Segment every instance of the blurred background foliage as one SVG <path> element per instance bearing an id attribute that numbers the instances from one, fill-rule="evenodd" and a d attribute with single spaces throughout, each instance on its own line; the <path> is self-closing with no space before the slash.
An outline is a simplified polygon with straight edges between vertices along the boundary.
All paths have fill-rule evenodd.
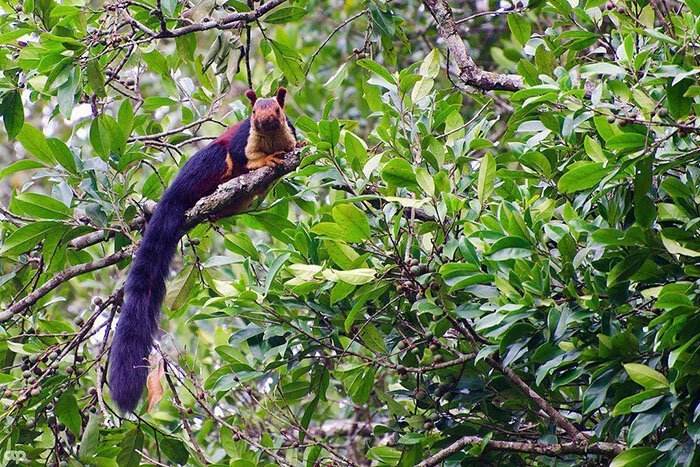
<path id="1" fill-rule="evenodd" d="M 548 0 L 447 2 L 425 1 L 228 1 L 128 0 L 112 2 L 32 0 L 0 3 L 0 112 L 4 125 L 0 175 L 0 453 L 4 462 L 20 465 L 410 465 L 550 465 L 697 466 L 700 435 L 700 314 L 698 308 L 700 189 L 698 127 L 700 3 L 696 0 Z M 242 95 L 249 86 L 268 96 L 281 85 L 289 87 L 288 114 L 308 144 L 300 168 L 278 184 L 264 202 L 245 215 L 196 226 L 184 239 L 174 260 L 148 395 L 138 413 L 124 418 L 114 411 L 105 380 L 110 333 L 118 316 L 123 284 L 145 215 L 186 158 L 248 113 Z M 438 35 L 436 23 L 457 33 L 480 68 L 507 74 L 517 85 L 513 92 L 474 88 L 461 64 L 449 60 L 455 43 Z"/>

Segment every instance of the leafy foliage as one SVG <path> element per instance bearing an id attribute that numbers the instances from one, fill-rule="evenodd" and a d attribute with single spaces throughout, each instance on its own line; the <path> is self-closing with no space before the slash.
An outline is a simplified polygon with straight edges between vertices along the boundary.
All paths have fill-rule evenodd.
<path id="1" fill-rule="evenodd" d="M 268 1 L 254 10 L 241 1 L 186 3 L 170 0 L 95 4 L 38 0 L 3 3 L 0 21 L 0 111 L 9 143 L 3 151 L 0 286 L 0 389 L 0 453 L 8 460 L 79 465 L 199 464 L 262 465 L 424 465 L 523 464 L 690 466 L 697 462 L 700 431 L 699 205 L 697 44 L 700 2 L 530 0 L 510 7 L 487 1 L 488 12 L 466 3 L 454 12 L 475 61 L 483 68 L 518 74 L 524 84 L 518 92 L 484 92 L 464 86 L 437 39 L 434 17 L 417 2 Z M 265 96 L 282 84 L 290 87 L 289 115 L 308 144 L 300 168 L 275 186 L 267 200 L 245 215 L 195 226 L 182 243 L 168 288 L 158 354 L 154 358 L 148 398 L 137 415 L 123 417 L 113 411 L 105 381 L 109 339 L 122 299 L 122 287 L 144 215 L 189 155 L 247 113 L 241 95 L 250 82 Z M 465 449 L 448 449 L 469 436 Z"/>

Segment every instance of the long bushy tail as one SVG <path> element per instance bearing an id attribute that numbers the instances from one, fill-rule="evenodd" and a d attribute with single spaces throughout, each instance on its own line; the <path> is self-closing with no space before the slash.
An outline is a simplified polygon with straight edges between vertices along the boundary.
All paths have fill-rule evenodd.
<path id="1" fill-rule="evenodd" d="M 111 350 L 109 380 L 112 398 L 123 412 L 131 411 L 136 407 L 146 384 L 149 367 L 148 358 L 158 326 L 161 306 L 165 291 L 165 278 L 169 270 L 169 265 L 181 236 L 187 204 L 166 193 L 158 204 L 154 215 L 149 223 L 126 282 L 125 291 L 126 300 L 121 309 L 121 314 L 115 332 Z"/>
<path id="2" fill-rule="evenodd" d="M 195 154 L 184 164 L 175 180 L 163 195 L 147 228 L 126 283 L 125 292 L 126 298 L 114 336 L 111 350 L 109 379 L 112 398 L 123 412 L 131 411 L 136 407 L 146 384 L 149 366 L 148 358 L 158 326 L 161 305 L 165 291 L 165 278 L 168 272 L 170 262 L 182 234 L 186 211 L 193 206 L 200 198 L 213 192 L 229 169 L 227 162 L 227 147 L 222 143 L 216 141 Z"/>

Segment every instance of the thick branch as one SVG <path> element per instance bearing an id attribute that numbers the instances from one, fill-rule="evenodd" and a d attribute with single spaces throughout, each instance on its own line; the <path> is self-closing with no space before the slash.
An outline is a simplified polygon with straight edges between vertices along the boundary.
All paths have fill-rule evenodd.
<path id="1" fill-rule="evenodd" d="M 195 23 L 180 27 L 175 29 L 162 31 L 156 34 L 151 34 L 157 38 L 170 38 L 182 36 L 194 32 L 212 29 L 232 29 L 237 23 L 242 22 L 248 23 L 258 19 L 274 8 L 285 2 L 285 0 L 271 0 L 248 12 L 242 13 L 233 13 L 222 18 L 217 19 L 200 23 Z"/>
<path id="2" fill-rule="evenodd" d="M 443 40 L 450 57 L 454 59 L 459 69 L 459 78 L 465 84 L 485 91 L 494 90 L 516 91 L 523 88 L 523 83 L 520 77 L 512 75 L 500 74 L 481 70 L 471 57 L 460 35 L 450 6 L 446 0 L 424 0 L 424 3 L 436 20 L 438 33 Z"/>
<path id="3" fill-rule="evenodd" d="M 525 442 L 521 442 L 490 440 L 486 442 L 485 450 L 509 451 L 543 455 L 548 456 L 558 456 L 568 454 L 576 454 L 583 455 L 590 454 L 611 457 L 621 453 L 625 448 L 623 444 L 600 442 L 582 446 L 576 443 L 550 444 L 544 444 Z M 473 436 L 465 436 L 418 464 L 419 467 L 425 467 L 434 466 L 438 464 L 448 457 L 458 452 L 471 445 L 480 445 L 484 442 L 484 438 Z"/>
<path id="4" fill-rule="evenodd" d="M 284 156 L 283 163 L 274 168 L 264 167 L 233 179 L 223 184 L 211 195 L 200 200 L 192 209 L 187 212 L 185 224 L 185 232 L 191 229 L 241 198 L 249 197 L 261 191 L 282 176 L 295 170 L 300 165 L 300 150 L 298 149 Z M 0 322 L 4 322 L 13 316 L 25 310 L 61 284 L 77 276 L 113 265 L 135 254 L 135 248 L 127 248 L 110 255 L 92 262 L 82 264 L 69 268 L 58 273 L 34 291 L 17 302 L 0 314 Z M 100 237 L 104 239 L 104 234 L 100 233 Z"/>
<path id="5" fill-rule="evenodd" d="M 238 199 L 248 197 L 260 191 L 281 177 L 295 170 L 300 164 L 300 150 L 298 149 L 293 152 L 286 154 L 282 163 L 273 168 L 265 167 L 235 178 L 223 184 L 211 195 L 201 199 L 193 208 L 188 211 L 184 229 L 189 230 L 225 208 L 235 203 Z"/>

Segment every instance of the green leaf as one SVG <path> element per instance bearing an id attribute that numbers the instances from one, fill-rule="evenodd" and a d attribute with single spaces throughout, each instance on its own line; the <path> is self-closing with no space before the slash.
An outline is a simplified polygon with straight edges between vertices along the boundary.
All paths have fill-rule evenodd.
<path id="1" fill-rule="evenodd" d="M 604 403 L 608 390 L 612 384 L 617 378 L 617 373 L 616 369 L 612 368 L 596 376 L 585 390 L 583 398 L 583 409 L 584 413 L 589 413 L 598 408 Z"/>
<path id="2" fill-rule="evenodd" d="M 304 79 L 304 65 L 302 59 L 296 51 L 290 47 L 280 42 L 270 40 L 269 43 L 274 53 L 277 64 L 290 83 L 297 85 L 301 83 Z"/>
<path id="3" fill-rule="evenodd" d="M 275 24 L 281 24 L 296 21 L 300 19 L 305 16 L 307 12 L 304 8 L 295 6 L 290 6 L 278 9 L 272 12 L 263 18 L 263 21 L 268 23 Z"/>
<path id="4" fill-rule="evenodd" d="M 17 138 L 21 145 L 31 154 L 41 161 L 52 166 L 55 162 L 52 152 L 43 133 L 29 123 L 25 123 L 17 136 Z"/>
<path id="5" fill-rule="evenodd" d="M 494 144 L 490 140 L 483 138 L 476 138 L 469 142 L 469 149 L 475 151 L 494 147 Z"/>
<path id="6" fill-rule="evenodd" d="M 317 235 L 328 237 L 334 239 L 352 242 L 359 242 L 363 240 L 357 233 L 348 231 L 337 224 L 333 222 L 320 222 L 312 227 L 310 231 Z M 352 236 L 350 238 L 346 237 L 348 235 Z"/>
<path id="7" fill-rule="evenodd" d="M 371 366 L 362 371 L 358 371 L 354 378 L 352 378 L 348 391 L 351 395 L 352 401 L 358 404 L 365 404 L 369 398 L 374 384 L 374 370 Z"/>
<path id="8" fill-rule="evenodd" d="M 56 138 L 48 138 L 47 142 L 57 162 L 72 174 L 78 175 L 78 171 L 75 159 L 71 151 L 65 143 Z"/>
<path id="9" fill-rule="evenodd" d="M 112 154 L 122 155 L 125 149 L 127 139 L 121 128 L 114 118 L 106 114 L 101 114 L 91 122 L 89 138 L 94 150 L 103 160 L 108 160 Z"/>
<path id="10" fill-rule="evenodd" d="M 38 168 L 43 168 L 46 166 L 40 162 L 29 159 L 24 159 L 15 162 L 1 170 L 0 171 L 0 179 L 21 171 L 37 169 Z"/>
<path id="11" fill-rule="evenodd" d="M 198 273 L 198 269 L 195 265 L 180 272 L 172 282 L 168 286 L 165 303 L 168 308 L 173 311 L 181 309 L 191 298 L 192 300 L 191 293 L 195 286 L 199 277 Z"/>
<path id="12" fill-rule="evenodd" d="M 411 101 L 416 103 L 429 96 L 432 91 L 434 83 L 434 79 L 422 77 L 415 85 L 412 90 L 411 95 Z"/>
<path id="13" fill-rule="evenodd" d="M 358 208 L 351 204 L 342 204 L 334 207 L 332 211 L 332 215 L 335 222 L 344 230 L 352 233 L 353 238 L 358 238 L 361 240 L 369 239 L 371 235 L 370 226 L 366 214 Z"/>
<path id="14" fill-rule="evenodd" d="M 341 281 L 340 281 L 332 288 L 330 296 L 330 305 L 334 304 L 345 298 L 355 290 L 357 286 Z"/>
<path id="15" fill-rule="evenodd" d="M 688 7 L 693 13 L 695 15 L 700 15 L 700 0 L 684 0 L 685 3 Z"/>
<path id="16" fill-rule="evenodd" d="M 685 97 L 685 94 L 694 82 L 694 79 L 684 79 L 673 85 L 670 77 L 667 89 L 668 109 L 671 116 L 675 119 L 683 119 L 689 115 L 694 101 L 695 100 Z"/>
<path id="17" fill-rule="evenodd" d="M 309 394 L 309 383 L 305 381 L 295 381 L 288 383 L 284 384 L 281 389 L 285 397 L 288 402 L 297 401 L 301 399 Z"/>
<path id="18" fill-rule="evenodd" d="M 584 146 L 587 154 L 593 161 L 598 162 L 606 162 L 607 159 L 600 144 L 594 139 L 587 135 L 585 136 L 584 142 Z"/>
<path id="19" fill-rule="evenodd" d="M 614 136 L 613 136 L 606 141 L 606 147 L 611 150 L 630 152 L 636 151 L 645 147 L 647 143 L 647 139 L 645 135 L 634 133 L 624 133 Z"/>
<path id="20" fill-rule="evenodd" d="M 135 428 L 126 434 L 120 444 L 121 448 L 116 459 L 120 467 L 137 467 L 140 465 L 141 457 L 140 453 L 143 448 L 144 438 L 143 434 L 139 428 Z"/>
<path id="21" fill-rule="evenodd" d="M 377 446 L 370 449 L 367 454 L 368 459 L 380 462 L 380 465 L 388 465 L 392 466 L 397 465 L 401 457 L 401 451 L 387 446 Z"/>
<path id="22" fill-rule="evenodd" d="M 435 184 L 433 178 L 427 170 L 423 167 L 419 167 L 416 171 L 416 177 L 418 184 L 424 191 L 428 196 L 435 196 Z"/>
<path id="23" fill-rule="evenodd" d="M 494 158 L 489 154 L 485 154 L 481 160 L 478 176 L 477 187 L 477 195 L 480 203 L 483 204 L 488 199 L 492 192 L 494 187 L 494 179 L 496 171 L 496 163 Z"/>
<path id="24" fill-rule="evenodd" d="M 364 58 L 357 61 L 357 64 L 375 74 L 390 84 L 397 85 L 397 83 L 394 77 L 388 70 L 378 63 L 373 60 Z"/>
<path id="25" fill-rule="evenodd" d="M 622 261 L 615 265 L 608 275 L 607 282 L 608 287 L 616 283 L 624 281 L 628 279 L 641 268 L 648 256 L 645 252 L 638 254 L 634 254 L 626 257 Z"/>
<path id="26" fill-rule="evenodd" d="M 614 458 L 609 467 L 647 467 L 653 464 L 653 463 L 662 453 L 650 447 L 640 447 L 626 450 Z"/>
<path id="27" fill-rule="evenodd" d="M 529 23 L 521 16 L 516 14 L 508 15 L 507 20 L 508 25 L 516 41 L 522 46 L 526 45 L 529 40 L 531 32 L 531 27 Z"/>
<path id="28" fill-rule="evenodd" d="M 390 39 L 393 39 L 396 31 L 394 18 L 392 12 L 385 7 L 387 6 L 380 7 L 376 2 L 372 2 L 369 4 L 370 16 L 374 25 L 380 33 Z"/>
<path id="29" fill-rule="evenodd" d="M 86 71 L 88 82 L 93 91 L 98 97 L 102 98 L 106 97 L 105 82 L 103 75 L 103 71 L 99 68 L 99 64 L 97 59 L 90 59 L 87 64 Z"/>
<path id="30" fill-rule="evenodd" d="M 347 76 L 347 63 L 343 63 L 336 71 L 324 84 L 325 88 L 331 91 L 338 89 L 343 82 Z"/>
<path id="31" fill-rule="evenodd" d="M 343 271 L 336 270 L 332 273 L 340 280 L 353 285 L 362 285 L 372 281 L 376 275 L 376 271 L 374 269 L 364 268 L 358 268 L 360 269 L 355 269 Z"/>
<path id="32" fill-rule="evenodd" d="M 321 120 L 318 125 L 320 136 L 333 147 L 334 147 L 338 144 L 340 136 L 340 123 L 336 120 L 329 121 L 327 120 Z"/>
<path id="33" fill-rule="evenodd" d="M 173 107 L 177 105 L 177 101 L 165 96 L 152 96 L 145 99 L 141 109 L 152 111 L 160 109 L 162 107 Z"/>
<path id="34" fill-rule="evenodd" d="M 185 465 L 190 458 L 190 454 L 187 450 L 184 443 L 178 439 L 172 438 L 164 438 L 160 443 L 160 447 L 165 455 L 172 461 L 180 465 Z"/>
<path id="35" fill-rule="evenodd" d="M 439 75 L 441 64 L 442 55 L 440 53 L 438 49 L 433 49 L 426 57 L 421 64 L 419 71 L 420 75 L 425 76 L 423 77 L 434 79 Z"/>
<path id="36" fill-rule="evenodd" d="M 17 91 L 10 91 L 5 96 L 3 100 L 0 104 L 0 108 L 2 112 L 3 119 L 6 131 L 9 139 L 15 138 L 21 130 L 24 124 L 24 109 L 21 98 L 21 94 Z"/>
<path id="37" fill-rule="evenodd" d="M 60 201 L 45 195 L 37 193 L 22 193 L 15 196 L 13 200 L 13 207 L 19 208 L 26 215 L 42 219 L 57 220 L 62 220 L 72 218 L 72 210 Z"/>
<path id="38" fill-rule="evenodd" d="M 542 74 L 551 75 L 554 71 L 557 65 L 557 61 L 555 55 L 550 51 L 543 45 L 539 45 L 535 52 L 535 62 L 537 66 L 539 73 Z"/>
<path id="39" fill-rule="evenodd" d="M 630 363 L 628 364 L 622 364 L 631 379 L 642 386 L 646 389 L 662 389 L 670 387 L 668 381 L 664 375 L 657 371 L 643 364 Z"/>
<path id="40" fill-rule="evenodd" d="M 265 279 L 264 290 L 263 295 L 267 295 L 274 280 L 278 273 L 290 257 L 291 253 L 286 252 L 276 257 L 272 264 L 269 268 L 266 274 Z"/>
<path id="41" fill-rule="evenodd" d="M 344 134 L 344 139 L 343 143 L 345 147 L 347 155 L 352 158 L 356 159 L 360 164 L 364 164 L 367 160 L 368 154 L 366 146 L 362 140 L 358 136 L 347 130 Z"/>
<path id="42" fill-rule="evenodd" d="M 160 51 L 156 50 L 151 50 L 150 52 L 142 54 L 142 58 L 147 64 L 151 70 L 157 73 L 163 77 L 170 77 L 170 70 L 166 59 Z"/>
<path id="43" fill-rule="evenodd" d="M 397 187 L 415 188 L 417 183 L 416 177 L 413 166 L 404 159 L 400 158 L 393 158 L 385 165 L 381 172 L 381 178 L 390 185 Z"/>
<path id="44" fill-rule="evenodd" d="M 124 135 L 130 135 L 133 127 L 134 115 L 134 111 L 133 106 L 130 99 L 125 99 L 122 103 L 119 108 L 118 115 L 118 122 Z"/>
<path id="45" fill-rule="evenodd" d="M 71 432 L 77 436 L 79 435 L 82 425 L 82 421 L 79 409 L 75 398 L 71 393 L 64 392 L 56 402 L 54 412 L 59 421 L 65 425 Z"/>
<path id="46" fill-rule="evenodd" d="M 666 416 L 670 409 L 669 405 L 659 401 L 663 398 L 659 397 L 657 402 L 649 410 L 637 415 L 631 424 L 627 436 L 627 443 L 630 447 L 638 444 L 645 438 L 652 433 L 657 431 L 661 427 Z M 655 399 L 650 402 L 654 403 Z"/>
<path id="47" fill-rule="evenodd" d="M 381 354 L 386 353 L 386 347 L 384 343 L 383 337 L 376 327 L 371 324 L 365 324 L 360 333 L 360 336 L 365 344 L 371 349 Z"/>
<path id="48" fill-rule="evenodd" d="M 487 254 L 489 258 L 495 261 L 500 261 L 528 257 L 532 255 L 531 245 L 525 240 L 519 237 L 504 237 L 495 242 Z"/>
<path id="49" fill-rule="evenodd" d="M 4 242 L 0 250 L 0 254 L 6 254 L 10 255 L 29 251 L 52 233 L 63 231 L 68 228 L 58 222 L 41 221 L 29 224 L 20 228 L 11 234 Z"/>
<path id="50" fill-rule="evenodd" d="M 606 176 L 607 172 L 602 163 L 583 162 L 567 172 L 559 179 L 558 184 L 559 190 L 564 193 L 572 193 L 588 189 L 595 186 L 599 182 Z"/>
<path id="51" fill-rule="evenodd" d="M 99 429 L 100 427 L 98 414 L 91 414 L 81 439 L 78 455 L 80 459 L 94 455 L 99 441 Z"/>
<path id="52" fill-rule="evenodd" d="M 617 403 L 612 414 L 614 416 L 625 415 L 631 413 L 633 407 L 649 399 L 655 398 L 663 394 L 663 391 L 658 389 L 652 389 L 650 390 L 645 390 L 635 395 L 624 398 Z"/>

